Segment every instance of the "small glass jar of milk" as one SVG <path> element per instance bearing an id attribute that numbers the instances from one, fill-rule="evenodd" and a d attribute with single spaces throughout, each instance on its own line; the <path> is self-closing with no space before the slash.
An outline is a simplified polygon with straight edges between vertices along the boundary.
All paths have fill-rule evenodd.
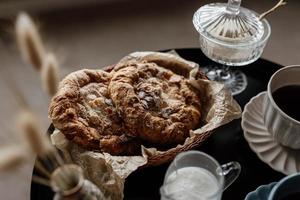
<path id="1" fill-rule="evenodd" d="M 198 151 L 189 151 L 178 154 L 175 158 L 169 167 L 166 173 L 163 185 L 160 190 L 161 196 L 161 200 L 221 200 L 222 192 L 239 176 L 241 169 L 239 162 L 230 162 L 226 164 L 221 165 L 212 157 L 202 152 Z"/>

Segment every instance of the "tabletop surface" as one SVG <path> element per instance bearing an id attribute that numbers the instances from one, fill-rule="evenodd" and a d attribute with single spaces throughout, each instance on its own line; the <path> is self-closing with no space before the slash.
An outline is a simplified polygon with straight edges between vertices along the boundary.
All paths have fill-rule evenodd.
<path id="1" fill-rule="evenodd" d="M 256 189 L 258 186 L 279 180 L 285 175 L 275 171 L 257 157 L 255 153 L 251 151 L 247 143 L 244 138 L 240 124 L 241 120 L 239 119 L 233 121 L 226 125 L 219 128 L 198 149 L 207 153 L 213 156 L 221 163 L 225 163 L 231 161 L 238 161 L 243 168 L 239 177 L 223 194 L 222 200 L 237 199 L 244 199 L 246 194 Z M 124 199 L 133 200 L 141 199 L 150 200 L 159 199 L 159 188 L 162 184 L 163 180 L 168 164 L 139 170 L 129 176 L 125 183 Z M 270 76 L 281 66 L 263 59 L 259 59 L 254 64 L 238 68 L 246 74 L 248 82 L 248 86 L 244 92 L 234 97 L 240 105 L 243 108 L 248 101 L 254 96 L 260 92 L 265 90 Z M 177 53 L 184 58 L 199 63 L 199 66 L 216 65 L 204 56 L 200 49 L 176 49 Z M 41 199 L 51 199 L 53 194 L 50 189 L 36 184 L 32 182 L 31 197 L 32 200 Z"/>

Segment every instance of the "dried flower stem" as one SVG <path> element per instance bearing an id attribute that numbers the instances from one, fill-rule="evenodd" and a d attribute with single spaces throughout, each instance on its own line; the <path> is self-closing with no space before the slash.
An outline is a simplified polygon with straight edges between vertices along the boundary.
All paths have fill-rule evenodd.
<path id="1" fill-rule="evenodd" d="M 54 161 L 50 159 L 49 159 L 48 155 L 44 154 L 42 156 L 41 154 L 38 158 L 41 162 L 48 170 L 51 174 L 53 170 L 54 171 L 58 166 L 56 162 L 57 161 Z"/>
<path id="2" fill-rule="evenodd" d="M 58 162 L 58 167 L 62 168 L 61 169 L 61 179 L 67 184 L 71 184 L 69 183 L 73 181 L 73 177 L 70 175 L 72 175 L 70 171 L 69 172 L 65 166 L 65 163 L 63 159 L 62 159 L 60 155 L 56 150 L 56 153 L 52 155 L 54 156 L 53 159 Z"/>
<path id="3" fill-rule="evenodd" d="M 49 178 L 51 175 L 50 171 L 44 167 L 40 160 L 38 159 L 36 159 L 35 166 L 35 167 L 38 171 L 40 173 L 45 176 Z"/>
<path id="4" fill-rule="evenodd" d="M 44 136 L 43 136 L 41 131 L 39 127 L 39 124 L 36 119 L 32 112 L 28 110 L 23 110 L 19 115 L 18 120 L 17 122 L 23 133 L 31 151 L 39 155 L 42 155 L 47 153 L 51 151 L 53 151 L 53 146 L 51 145 L 49 140 Z"/>
<path id="5" fill-rule="evenodd" d="M 11 170 L 20 165 L 26 160 L 26 155 L 23 148 L 19 146 L 8 146 L 0 149 L 0 171 L 4 171 Z"/>
<path id="6" fill-rule="evenodd" d="M 43 171 L 42 172 L 41 174 L 46 176 L 48 178 L 46 179 L 40 177 L 36 177 L 38 183 L 45 185 L 49 182 L 49 178 L 52 177 L 51 175 L 55 170 L 59 168 L 61 169 L 61 173 L 59 175 L 58 180 L 60 185 L 62 186 L 66 186 L 66 187 L 72 184 L 75 180 L 73 176 L 74 176 L 65 166 L 63 159 L 62 159 L 57 151 L 52 151 L 48 153 L 50 154 L 44 154 L 41 156 L 39 156 L 36 162 L 36 167 L 39 172 Z"/>
<path id="7" fill-rule="evenodd" d="M 33 174 L 32 179 L 33 181 L 39 184 L 44 185 L 48 187 L 51 187 L 50 182 L 48 179 L 42 178 L 38 176 L 34 175 Z"/>
<path id="8" fill-rule="evenodd" d="M 64 160 L 62 158 L 58 152 L 56 151 L 55 155 L 54 153 L 55 158 L 59 164 L 61 166 L 65 164 Z"/>
<path id="9" fill-rule="evenodd" d="M 25 61 L 31 64 L 35 67 L 36 70 L 40 70 L 42 66 L 44 54 L 45 54 L 45 50 L 39 33 L 34 23 L 27 13 L 20 13 L 17 18 L 16 24 L 15 27 L 16 31 L 16 35 L 20 51 L 22 56 Z"/>
<path id="10" fill-rule="evenodd" d="M 46 155 L 43 156 L 45 160 L 46 159 L 53 167 L 53 169 L 55 169 L 60 166 L 59 162 L 56 160 L 55 156 L 56 152 L 53 152 L 53 153 Z"/>
<path id="11" fill-rule="evenodd" d="M 52 54 L 50 53 L 46 55 L 44 60 L 43 63 L 41 74 L 41 77 L 44 90 L 51 96 L 53 96 L 57 91 L 59 79 L 59 68 L 58 63 L 56 57 Z"/>
<path id="12" fill-rule="evenodd" d="M 64 161 L 56 149 L 52 149 L 54 150 L 46 154 L 40 155 L 37 160 L 41 163 L 42 162 L 47 168 L 46 172 L 47 171 L 51 172 L 50 174 L 57 168 L 65 165 L 65 163 Z M 63 173 L 61 179 L 66 181 L 65 182 L 69 181 L 67 180 L 68 172 Z"/>
<path id="13" fill-rule="evenodd" d="M 33 22 L 27 14 L 22 13 L 17 17 L 16 30 L 17 38 L 20 50 L 24 60 L 33 65 L 38 70 L 41 72 L 41 78 L 43 87 L 48 94 L 52 97 L 56 92 L 58 87 L 59 75 L 59 67 L 56 59 L 53 54 L 46 54 L 40 36 L 36 27 Z M 25 137 L 24 137 L 28 144 L 30 150 L 38 155 L 38 158 L 36 162 L 36 167 L 39 172 L 49 178 L 51 174 L 56 168 L 61 167 L 61 173 L 59 177 L 60 184 L 67 186 L 74 182 L 74 175 L 65 168 L 65 163 L 60 154 L 56 151 L 47 138 L 43 136 L 38 123 L 35 117 L 28 107 L 24 105 L 24 110 L 19 114 L 18 123 Z M 34 176 L 32 180 L 44 185 L 50 186 L 49 180 L 39 177 Z"/>
<path id="14" fill-rule="evenodd" d="M 286 5 L 287 2 L 284 2 L 284 0 L 279 0 L 279 2 L 277 4 L 267 11 L 263 13 L 259 16 L 259 20 L 263 19 L 263 18 L 274 11 L 281 6 Z"/>

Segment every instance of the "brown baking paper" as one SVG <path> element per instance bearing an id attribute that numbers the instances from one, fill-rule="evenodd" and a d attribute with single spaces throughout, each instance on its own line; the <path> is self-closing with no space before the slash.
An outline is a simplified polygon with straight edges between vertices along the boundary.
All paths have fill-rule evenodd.
<path id="1" fill-rule="evenodd" d="M 197 79 L 198 64 L 183 59 L 173 53 L 141 52 L 135 52 L 123 58 L 120 62 L 125 62 L 129 60 L 145 60 L 154 62 L 161 66 L 165 66 L 177 73 L 189 78 L 191 85 L 198 89 L 201 95 L 202 107 L 202 126 L 195 130 L 190 130 L 190 136 L 183 145 L 179 145 L 166 151 L 159 151 L 155 148 L 147 148 L 141 145 L 142 151 L 142 156 L 113 156 L 107 153 L 103 153 L 84 150 L 75 144 L 68 141 L 63 134 L 58 131 L 54 132 L 51 137 L 53 144 L 64 152 L 66 158 L 82 167 L 87 178 L 95 183 L 104 193 L 107 199 L 116 200 L 123 199 L 123 191 L 125 179 L 134 171 L 141 167 L 156 165 L 171 161 L 178 153 L 194 148 L 200 145 L 205 139 L 209 137 L 213 130 L 241 116 L 241 108 L 233 98 L 229 90 L 226 89 L 224 85 L 216 82 L 205 79 Z"/>

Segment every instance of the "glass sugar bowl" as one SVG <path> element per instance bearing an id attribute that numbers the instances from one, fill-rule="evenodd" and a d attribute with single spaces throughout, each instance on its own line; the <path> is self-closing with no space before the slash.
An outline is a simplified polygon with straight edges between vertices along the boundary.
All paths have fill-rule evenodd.
<path id="1" fill-rule="evenodd" d="M 252 63 L 260 57 L 271 33 L 271 29 L 269 24 L 266 19 L 260 19 L 259 14 L 246 8 L 240 6 L 242 0 L 229 0 L 228 3 L 214 3 L 205 5 L 199 8 L 194 14 L 193 19 L 193 23 L 196 29 L 199 33 L 200 48 L 207 57 L 218 63 L 231 66 L 240 66 Z"/>

